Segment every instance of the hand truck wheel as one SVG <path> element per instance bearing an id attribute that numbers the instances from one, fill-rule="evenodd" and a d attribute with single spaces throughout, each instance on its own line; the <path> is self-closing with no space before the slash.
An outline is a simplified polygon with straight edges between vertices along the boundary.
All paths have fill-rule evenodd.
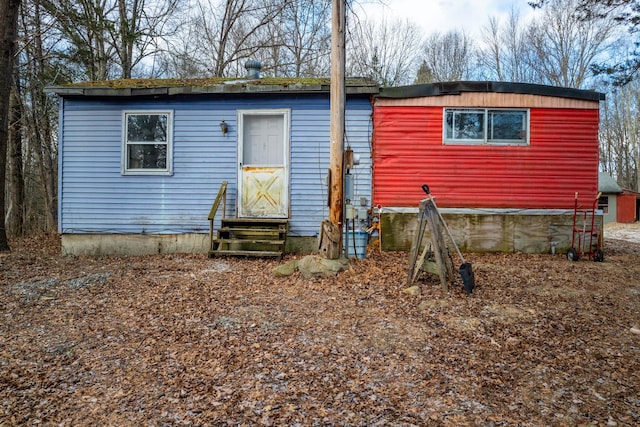
<path id="1" fill-rule="evenodd" d="M 603 262 L 604 260 L 604 254 L 603 250 L 599 249 L 596 252 L 596 254 L 594 260 L 597 262 Z"/>

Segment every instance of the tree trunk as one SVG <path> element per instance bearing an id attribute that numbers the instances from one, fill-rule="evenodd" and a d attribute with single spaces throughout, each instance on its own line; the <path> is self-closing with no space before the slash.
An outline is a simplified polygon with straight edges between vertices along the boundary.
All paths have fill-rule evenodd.
<path id="1" fill-rule="evenodd" d="M 43 212 L 45 216 L 45 220 L 44 227 L 46 231 L 51 231 L 55 230 L 57 223 L 57 206 L 54 157 L 52 154 L 52 132 L 47 112 L 46 99 L 45 93 L 32 90 L 32 98 L 39 101 L 32 107 L 32 122 L 34 139 L 33 143 L 34 147 L 34 153 L 42 187 L 42 193 L 44 200 Z"/>
<path id="2" fill-rule="evenodd" d="M 10 98 L 10 92 L 15 51 L 16 45 L 18 14 L 20 4 L 20 0 L 0 0 L 0 214 L 0 251 L 9 251 L 9 247 L 5 225 L 5 195 L 7 148 L 8 144 L 8 121 Z"/>
<path id="3" fill-rule="evenodd" d="M 635 159 L 636 163 L 636 188 L 632 188 L 632 190 L 636 191 L 640 191 L 640 146 L 636 147 Z"/>
<path id="4" fill-rule="evenodd" d="M 138 15 L 140 12 L 138 2 L 138 0 L 134 0 L 131 6 L 131 10 L 127 11 L 127 3 L 123 0 L 119 0 L 118 2 L 120 33 L 120 44 L 119 48 L 120 52 L 120 58 L 122 70 L 122 79 L 130 79 L 133 66 L 133 48 L 136 41 L 135 31 L 136 33 Z"/>
<path id="5" fill-rule="evenodd" d="M 22 111 L 18 85 L 14 85 L 12 89 L 9 122 L 9 144 L 8 149 L 9 153 L 8 157 L 9 163 L 8 167 L 9 173 L 9 190 L 10 196 L 9 205 L 10 207 L 7 213 L 8 230 L 8 234 L 12 236 L 19 236 L 24 234 L 25 214 L 25 189 L 23 169 L 22 130 Z"/>
<path id="6" fill-rule="evenodd" d="M 54 231 L 57 227 L 57 207 L 56 160 L 50 111 L 49 100 L 40 83 L 30 85 L 33 89 L 32 98 L 38 101 L 32 106 L 33 110 L 37 115 L 34 119 L 34 132 L 36 136 L 36 142 L 38 161 L 37 163 L 40 173 L 45 202 L 45 231 Z M 43 39 L 39 35 L 36 39 L 36 47 L 35 56 L 37 67 L 37 73 L 35 77 L 45 75 L 46 71 L 46 54 L 43 44 Z M 38 34 L 44 34 L 40 29 L 41 21 L 38 19 Z"/>

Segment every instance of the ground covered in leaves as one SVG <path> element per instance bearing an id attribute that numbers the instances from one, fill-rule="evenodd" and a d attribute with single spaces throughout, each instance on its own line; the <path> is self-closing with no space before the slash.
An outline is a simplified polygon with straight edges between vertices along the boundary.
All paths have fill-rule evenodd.
<path id="1" fill-rule="evenodd" d="M 431 425 L 640 425 L 640 336 L 635 333 L 640 325 L 640 244 L 611 239 L 605 243 L 605 262 L 569 262 L 561 255 L 469 254 L 478 287 L 472 297 L 466 297 L 460 284 L 446 294 L 435 277 L 419 277 L 420 295 L 405 294 L 408 254 L 370 252 L 365 260 L 354 260 L 348 270 L 328 279 L 304 279 L 299 273 L 280 279 L 270 273 L 279 260 L 209 259 L 202 255 L 175 255 L 132 257 L 61 257 L 57 235 L 12 242 L 14 251 L 0 256 L 0 425 L 150 425 L 367 425 L 416 426 Z"/>

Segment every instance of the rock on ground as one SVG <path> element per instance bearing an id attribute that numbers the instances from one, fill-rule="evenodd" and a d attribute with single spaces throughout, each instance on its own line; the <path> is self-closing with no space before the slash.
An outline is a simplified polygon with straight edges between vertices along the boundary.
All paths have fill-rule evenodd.
<path id="1" fill-rule="evenodd" d="M 318 255 L 308 255 L 300 260 L 298 263 L 298 269 L 306 279 L 307 278 L 328 277 L 337 275 L 338 272 L 345 270 L 349 264 L 349 260 L 345 258 L 342 258 L 334 260 L 327 259 Z"/>

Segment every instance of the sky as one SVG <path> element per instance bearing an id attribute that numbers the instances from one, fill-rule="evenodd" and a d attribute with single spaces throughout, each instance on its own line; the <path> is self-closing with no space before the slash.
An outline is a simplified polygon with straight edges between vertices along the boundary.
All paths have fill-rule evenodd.
<path id="1" fill-rule="evenodd" d="M 453 30 L 462 30 L 470 36 L 480 36 L 482 28 L 487 25 L 490 15 L 500 18 L 506 18 L 512 8 L 519 12 L 521 18 L 526 22 L 537 13 L 528 4 L 528 0 L 377 0 L 365 0 L 360 2 L 363 17 L 371 18 L 375 20 L 388 19 L 407 19 L 421 27 L 425 35 L 437 31 L 442 33 Z M 358 10 L 358 15 L 362 13 Z"/>

